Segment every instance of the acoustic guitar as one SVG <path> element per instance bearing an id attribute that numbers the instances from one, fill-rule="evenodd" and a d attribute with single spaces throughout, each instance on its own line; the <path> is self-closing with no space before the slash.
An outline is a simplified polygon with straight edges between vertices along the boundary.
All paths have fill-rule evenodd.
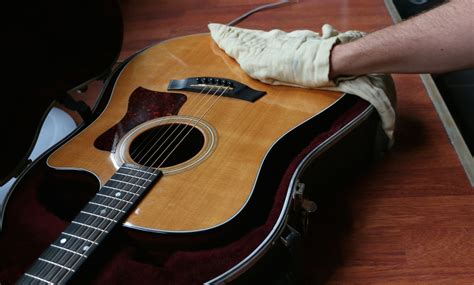
<path id="1" fill-rule="evenodd" d="M 71 278 L 117 224 L 151 233 L 193 234 L 217 229 L 236 218 L 251 198 L 268 153 L 277 142 L 290 134 L 295 128 L 319 114 L 342 97 L 341 93 L 282 86 L 272 86 L 261 83 L 247 76 L 235 61 L 218 48 L 207 33 L 173 39 L 153 46 L 138 54 L 124 67 L 114 85 L 111 97 L 103 113 L 91 124 L 56 150 L 48 159 L 48 165 L 54 169 L 92 172 L 100 182 L 100 189 L 57 238 L 22 276 L 18 284 L 64 284 Z"/>

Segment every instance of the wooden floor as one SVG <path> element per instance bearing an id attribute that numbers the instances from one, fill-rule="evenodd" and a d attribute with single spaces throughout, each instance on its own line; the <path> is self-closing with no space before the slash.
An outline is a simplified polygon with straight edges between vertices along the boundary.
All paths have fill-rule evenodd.
<path id="1" fill-rule="evenodd" d="M 418 75 L 395 75 L 398 98 L 398 117 L 395 146 L 391 152 L 360 175 L 347 187 L 332 195 L 316 214 L 309 237 L 314 242 L 306 244 L 307 255 L 304 266 L 305 284 L 474 284 L 474 189 L 470 185 Z M 173 37 L 207 31 L 206 25 L 211 22 L 226 23 L 248 10 L 271 1 L 267 0 L 183 0 L 122 0 L 125 35 L 121 60 L 146 46 Z M 301 0 L 296 3 L 253 15 L 237 26 L 266 30 L 276 28 L 288 31 L 296 29 L 309 29 L 319 31 L 322 24 L 329 23 L 341 30 L 353 29 L 371 32 L 392 23 L 382 0 Z"/>

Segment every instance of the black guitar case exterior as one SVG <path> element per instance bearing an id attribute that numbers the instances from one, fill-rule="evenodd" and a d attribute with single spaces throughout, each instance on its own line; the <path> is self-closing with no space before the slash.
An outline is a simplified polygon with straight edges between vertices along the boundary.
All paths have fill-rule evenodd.
<path id="1" fill-rule="evenodd" d="M 18 1 L 9 1 L 4 10 L 15 15 L 7 25 L 4 41 L 8 43 L 3 65 L 6 76 L 4 94 L 2 100 L 0 116 L 2 122 L 2 135 L 5 139 L 2 150 L 2 163 L 0 167 L 0 185 L 20 173 L 30 162 L 27 160 L 36 141 L 41 126 L 47 113 L 55 101 L 59 101 L 77 109 L 86 117 L 90 115 L 85 105 L 71 102 L 68 94 L 85 86 L 89 81 L 107 77 L 118 57 L 122 46 L 123 26 L 118 0 L 108 0 L 62 1 L 52 0 L 26 4 Z"/>
<path id="2" fill-rule="evenodd" d="M 87 262 L 71 283 L 76 284 L 185 284 L 218 283 L 253 284 L 262 280 L 267 284 L 302 284 L 303 261 L 310 259 L 301 249 L 301 244 L 310 244 L 313 237 L 304 235 L 318 230 L 311 228 L 311 219 L 318 216 L 317 208 L 325 207 L 326 195 L 347 184 L 348 180 L 385 151 L 387 140 L 380 126 L 380 120 L 373 106 L 360 98 L 347 94 L 319 115 L 300 126 L 291 137 L 286 137 L 274 145 L 265 162 L 268 166 L 259 176 L 255 193 L 245 210 L 227 226 L 198 235 L 161 235 L 146 233 L 124 227 L 117 229 L 108 240 Z M 27 36 L 36 36 L 38 52 L 44 52 L 38 61 L 49 67 L 33 80 L 37 83 L 26 86 L 17 85 L 12 89 L 21 90 L 15 102 L 35 102 L 27 107 L 27 112 L 2 114 L 2 120 L 11 122 L 7 130 L 10 148 L 17 150 L 5 156 L 10 167 L 3 166 L 1 174 L 4 181 L 13 175 L 19 176 L 0 214 L 0 284 L 13 284 L 41 253 L 58 235 L 98 188 L 98 183 L 92 175 L 84 173 L 52 170 L 46 166 L 46 158 L 61 142 L 31 164 L 24 163 L 45 113 L 53 102 L 93 78 L 105 77 L 105 84 L 98 101 L 87 120 L 92 120 L 100 114 L 110 98 L 112 86 L 121 70 L 133 56 L 109 72 L 119 53 L 122 37 L 122 25 L 119 8 L 115 1 L 81 1 L 74 7 L 61 7 L 62 2 L 52 1 L 48 7 L 37 7 L 42 15 L 56 15 L 52 9 L 78 9 L 84 14 L 76 15 L 82 19 L 91 11 L 97 18 L 86 24 L 82 21 L 76 22 L 75 16 L 51 18 L 46 26 L 37 26 L 39 30 L 28 31 Z M 97 30 L 96 40 L 76 45 L 70 33 L 72 29 L 76 39 L 82 24 L 96 28 L 83 27 L 88 31 Z M 48 33 L 62 22 L 71 24 L 73 28 L 60 25 L 59 33 Z M 63 142 L 85 128 L 85 123 Z M 113 32 L 103 34 L 96 25 Z M 52 38 L 45 38 L 36 33 L 46 32 Z M 31 130 L 26 135 L 18 130 Z M 67 194 L 60 191 L 68 186 Z M 11 62 L 14 69 L 22 69 Z M 24 63 L 34 59 L 23 58 Z M 57 39 L 58 34 L 66 38 Z M 63 49 L 72 45 L 72 49 Z"/>

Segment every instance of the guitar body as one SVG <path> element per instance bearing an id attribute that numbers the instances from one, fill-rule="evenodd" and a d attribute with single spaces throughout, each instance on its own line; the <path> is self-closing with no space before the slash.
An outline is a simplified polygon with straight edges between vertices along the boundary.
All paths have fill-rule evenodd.
<path id="1" fill-rule="evenodd" d="M 325 187 L 369 160 L 379 120 L 372 107 L 366 102 L 355 97 L 339 93 L 263 84 L 247 76 L 236 63 L 219 49 L 206 33 L 174 39 L 151 47 L 127 60 L 109 79 L 100 103 L 102 112 L 93 123 L 76 133 L 37 162 L 18 182 L 2 212 L 0 242 L 0 283 L 10 284 L 19 278 L 35 260 L 66 228 L 75 214 L 88 202 L 100 186 L 107 185 L 123 163 L 141 165 L 150 169 L 160 168 L 163 174 L 123 221 L 124 227 L 118 227 L 71 281 L 78 284 L 107 283 L 199 284 L 205 282 L 229 282 L 246 272 L 272 248 L 277 247 L 288 223 L 299 229 L 300 208 L 294 204 L 295 190 L 306 168 L 312 165 L 311 177 Z M 253 101 L 225 95 L 225 87 L 197 92 L 186 90 L 168 90 L 170 80 L 196 77 L 229 79 L 266 94 Z M 274 263 L 259 273 L 268 276 L 281 269 Z M 176 139 L 176 143 L 166 151 L 166 143 Z M 253 283 L 244 278 L 243 284 Z M 151 147 L 157 140 L 159 147 Z"/>
<path id="2" fill-rule="evenodd" d="M 114 173 L 120 164 L 110 151 L 98 149 L 96 139 L 123 120 L 131 106 L 131 96 L 138 87 L 166 93 L 170 80 L 201 76 L 226 78 L 237 81 L 257 90 L 265 91 L 266 95 L 254 102 L 233 98 L 216 95 L 182 92 L 186 97 L 173 123 L 187 122 L 187 116 L 206 124 L 203 128 L 204 147 L 190 160 L 164 168 L 164 175 L 152 189 L 125 222 L 126 226 L 154 232 L 194 232 L 215 228 L 228 222 L 240 212 L 251 196 L 262 164 L 272 145 L 288 132 L 325 109 L 342 96 L 338 93 L 262 84 L 248 77 L 237 64 L 215 45 L 208 34 L 183 37 L 162 43 L 143 51 L 127 64 L 115 84 L 111 99 L 106 109 L 94 123 L 55 152 L 47 161 L 50 166 L 57 169 L 81 169 L 95 174 L 103 185 Z M 179 105 L 172 99 L 165 100 L 156 95 L 154 100 L 144 94 L 140 100 L 144 107 L 137 111 L 145 114 L 146 109 L 158 105 L 157 109 L 168 109 L 172 104 Z M 162 135 L 171 137 L 165 144 L 174 140 L 181 129 L 170 131 Z M 115 134 L 109 136 L 109 140 L 117 139 Z M 179 146 L 175 152 L 184 151 Z M 188 129 L 197 123 L 191 122 Z M 127 120 L 134 120 L 138 115 Z"/>

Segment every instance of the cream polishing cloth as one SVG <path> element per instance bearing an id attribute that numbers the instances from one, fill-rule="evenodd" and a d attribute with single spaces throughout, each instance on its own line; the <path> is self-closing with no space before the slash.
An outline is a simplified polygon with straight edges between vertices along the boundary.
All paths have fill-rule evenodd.
<path id="1" fill-rule="evenodd" d="M 392 78 L 387 75 L 374 74 L 357 77 L 345 78 L 338 78 L 335 83 L 328 78 L 330 67 L 330 55 L 332 48 L 335 44 L 344 43 L 363 37 L 364 33 L 356 31 L 339 32 L 327 24 L 322 27 L 322 35 L 308 30 L 299 30 L 288 33 L 280 30 L 263 31 L 238 28 L 219 24 L 208 24 L 213 39 L 228 55 L 234 58 L 248 75 L 263 82 L 276 85 L 280 84 L 294 86 L 339 91 L 356 95 L 371 103 L 376 109 L 381 117 L 383 129 L 390 140 L 390 146 L 393 142 L 393 134 L 395 123 L 395 91 Z"/>

